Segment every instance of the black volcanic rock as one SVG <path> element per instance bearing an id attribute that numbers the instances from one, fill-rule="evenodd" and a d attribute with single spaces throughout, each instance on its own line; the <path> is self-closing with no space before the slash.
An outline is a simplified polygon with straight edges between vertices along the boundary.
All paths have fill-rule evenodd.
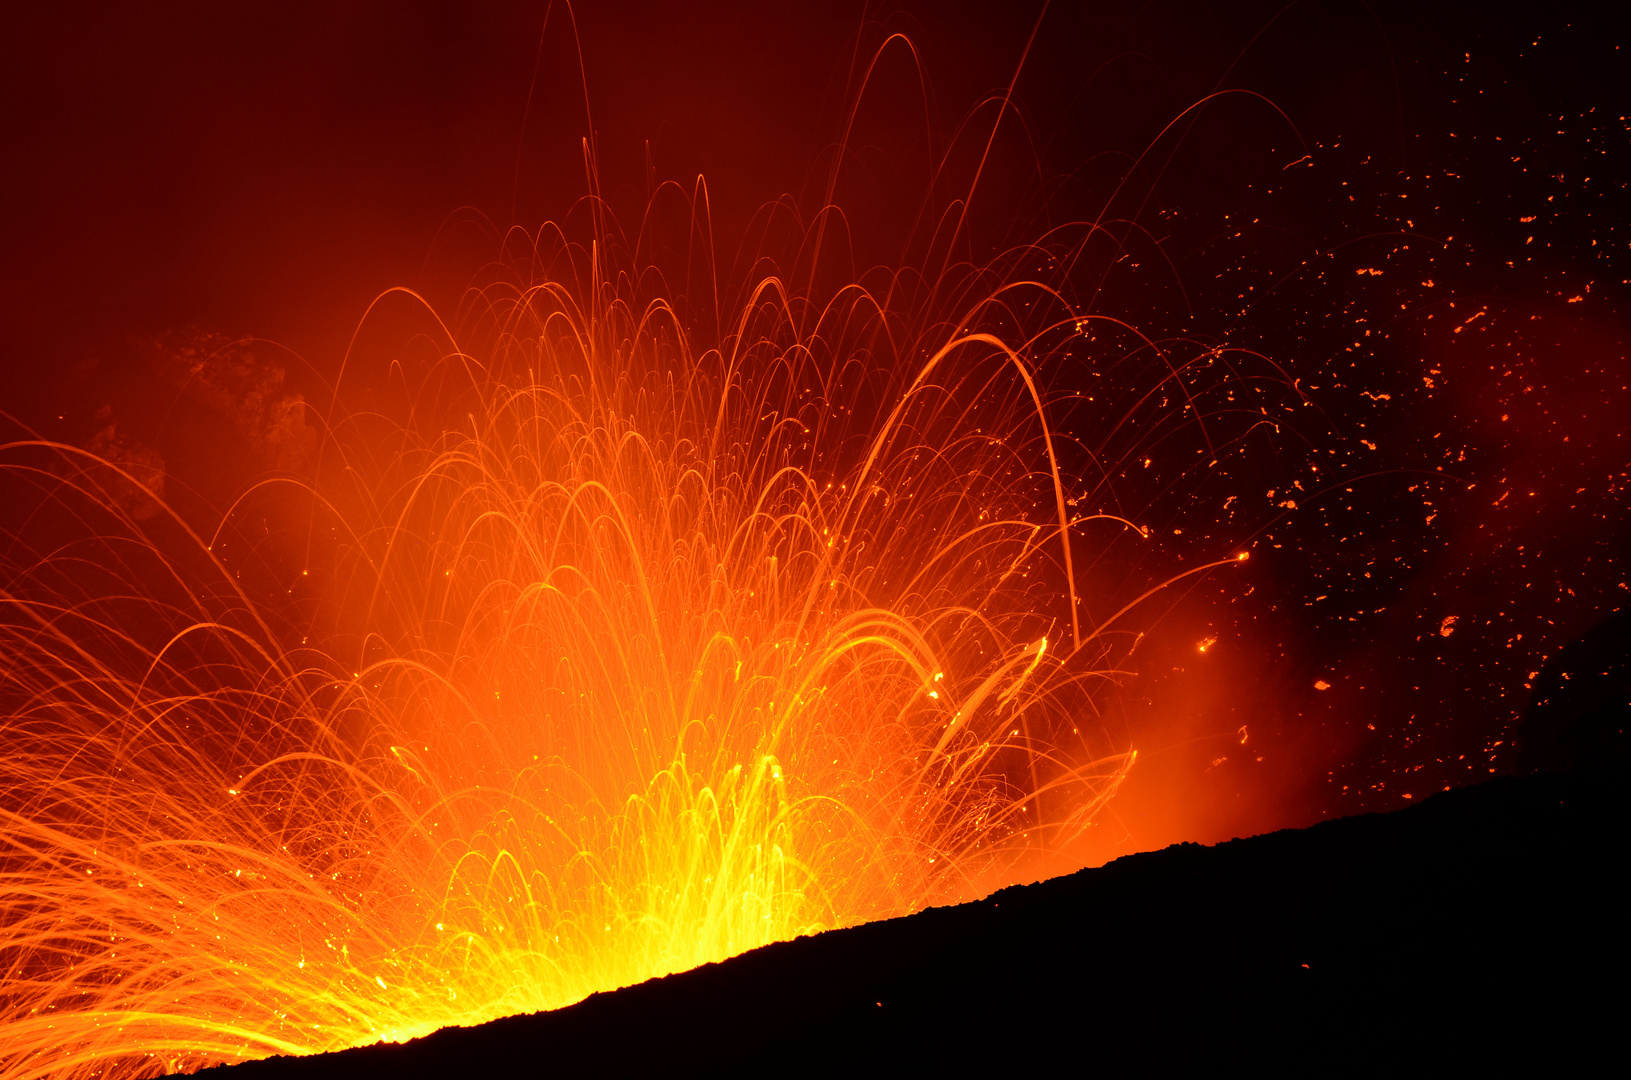
<path id="1" fill-rule="evenodd" d="M 1518 773 L 1553 772 L 1610 767 L 1621 769 L 1631 763 L 1631 610 L 1622 610 L 1563 648 L 1540 669 L 1518 731 Z"/>
<path id="2" fill-rule="evenodd" d="M 1532 1067 L 1553 1075 L 1582 1072 L 1620 1042 L 1625 951 L 1624 783 L 1602 773 L 1505 778 L 1432 797 L 1421 805 L 1206 847 L 1186 843 L 1032 886 L 1006 889 L 985 900 L 770 946 L 714 965 L 589 999 L 558 1011 L 440 1032 L 404 1045 L 383 1045 L 300 1059 L 278 1058 L 232 1066 L 231 1080 L 282 1078 L 716 1074 L 881 1075 L 1068 1072 L 1337 1074 Z"/>

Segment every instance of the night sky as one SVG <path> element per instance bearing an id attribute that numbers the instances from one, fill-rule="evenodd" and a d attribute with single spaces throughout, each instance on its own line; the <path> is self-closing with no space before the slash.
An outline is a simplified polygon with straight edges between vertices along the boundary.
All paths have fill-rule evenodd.
<path id="1" fill-rule="evenodd" d="M 1103 699 L 1105 726 L 1142 755 L 1101 829 L 1097 858 L 1183 839 L 1206 841 L 1387 807 L 1511 769 L 1514 726 L 1543 660 L 1626 603 L 1631 394 L 1625 339 L 1631 260 L 1631 126 L 1621 28 L 1547 5 L 1415 11 L 1416 4 L 1300 4 L 1056 5 L 1042 17 L 970 210 L 969 255 L 986 259 L 1068 221 L 1100 220 L 1109 240 L 1067 278 L 1080 310 L 1127 320 L 1186 360 L 1210 352 L 1233 363 L 1194 368 L 1204 424 L 1170 402 L 1122 409 L 1152 378 L 1107 338 L 1048 371 L 1061 425 L 1100 463 L 1094 501 L 1151 528 L 1152 540 L 1110 544 L 1099 562 L 1118 596 L 1241 550 L 1253 558 L 1160 593 L 1142 613 L 1132 675 Z M 1 28 L 0 409 L 18 426 L 85 447 L 109 429 L 161 456 L 176 506 L 204 523 L 267 466 L 218 404 L 183 396 L 145 359 L 144 342 L 188 328 L 273 342 L 289 391 L 322 396 L 370 299 L 406 284 L 449 311 L 509 228 L 566 217 L 588 189 L 581 140 L 591 132 L 600 189 L 623 220 L 636 220 L 656 179 L 707 183 L 721 277 L 746 274 L 755 211 L 785 194 L 808 211 L 821 203 L 861 65 L 896 31 L 917 47 L 889 46 L 857 114 L 835 199 L 849 214 L 855 267 L 899 261 L 926 193 L 943 200 L 985 139 L 1038 20 L 1036 6 L 807 4 L 769 15 L 760 4 L 481 4 L 165 5 L 159 10 L 11 6 Z"/>

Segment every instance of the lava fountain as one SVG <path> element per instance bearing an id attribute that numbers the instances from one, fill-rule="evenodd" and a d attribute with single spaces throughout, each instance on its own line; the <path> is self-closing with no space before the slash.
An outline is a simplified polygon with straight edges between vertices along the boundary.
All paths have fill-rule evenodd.
<path id="1" fill-rule="evenodd" d="M 415 305 L 424 328 L 393 363 L 395 404 L 311 413 L 323 436 L 316 472 L 251 488 L 207 537 L 190 529 L 138 466 L 35 438 L 3 447 L 5 484 L 34 511 L 5 541 L 0 964 L 0 1075 L 150 1075 L 265 1054 L 317 1052 L 547 1008 L 801 934 L 899 914 L 982 892 L 1081 834 L 1133 763 L 1093 722 L 1096 690 L 1115 677 L 1139 596 L 1103 612 L 1083 600 L 1082 573 L 1099 535 L 1139 531 L 1131 521 L 1084 507 L 1090 493 L 1063 467 L 1045 370 L 1072 360 L 1093 322 L 1023 266 L 1067 264 L 1094 231 L 1071 243 L 1030 245 L 986 266 L 801 291 L 775 271 L 754 280 L 719 339 L 700 346 L 647 267 L 601 234 L 573 244 L 559 228 L 529 238 L 540 273 L 476 288 L 452 330 L 409 293 L 382 296 L 364 326 Z"/>

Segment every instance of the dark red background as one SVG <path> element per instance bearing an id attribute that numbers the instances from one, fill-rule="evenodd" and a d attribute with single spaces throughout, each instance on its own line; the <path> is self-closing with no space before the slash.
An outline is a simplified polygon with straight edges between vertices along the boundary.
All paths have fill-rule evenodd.
<path id="1" fill-rule="evenodd" d="M 1162 537 L 1126 571 L 1152 579 L 1249 546 L 1253 561 L 1158 601 L 1135 677 L 1107 704 L 1109 723 L 1143 754 L 1105 823 L 1094 857 L 1185 839 L 1209 840 L 1401 803 L 1509 767 L 1512 728 L 1540 660 L 1626 601 L 1627 383 L 1625 302 L 1631 270 L 1624 39 L 1618 26 L 1540 7 L 1306 4 L 1172 3 L 1140 8 L 1056 4 L 1043 19 L 974 209 L 970 240 L 986 254 L 1063 219 L 1101 214 L 1119 177 L 1136 178 L 1115 210 L 1159 239 L 1174 272 L 1131 277 L 1099 302 L 1153 328 L 1261 350 L 1297 378 L 1313 403 L 1275 440 L 1255 439 L 1209 478 L 1165 461 L 1123 482 L 1119 499 Z M 722 267 L 733 265 L 753 211 L 784 193 L 818 206 L 861 63 L 896 29 L 918 44 L 929 94 L 903 48 L 892 46 L 863 102 L 836 201 L 854 212 L 859 263 L 895 259 L 929 181 L 929 164 L 964 122 L 981 143 L 1038 15 L 1011 5 L 711 4 L 357 4 L 7 8 L 0 31 L 0 410 L 47 436 L 85 444 L 103 407 L 166 453 L 181 503 L 206 518 L 256 467 L 217 448 L 134 356 L 133 339 L 187 325 L 275 340 L 291 350 L 290 383 L 312 395 L 332 376 L 362 310 L 381 289 L 406 283 L 449 305 L 505 227 L 563 216 L 587 189 L 580 141 L 592 126 L 601 186 L 621 215 L 639 212 L 652 166 L 660 179 L 707 178 Z M 1174 116 L 1217 89 L 1254 91 L 1218 99 L 1159 141 Z"/>

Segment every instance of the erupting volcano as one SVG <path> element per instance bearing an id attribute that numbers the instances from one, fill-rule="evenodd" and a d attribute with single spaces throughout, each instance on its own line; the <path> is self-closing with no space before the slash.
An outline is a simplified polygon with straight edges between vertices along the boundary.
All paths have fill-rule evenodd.
<path id="1" fill-rule="evenodd" d="M 685 123 L 685 90 L 645 116 L 670 70 L 596 59 L 610 27 L 565 8 L 322 24 L 373 60 L 320 91 L 379 121 L 371 152 L 481 125 L 413 92 L 420 60 L 459 53 L 458 78 L 519 108 L 506 129 L 465 149 L 494 173 L 443 227 L 413 289 L 374 283 L 379 264 L 287 320 L 307 352 L 215 327 L 282 304 L 194 300 L 135 315 L 115 303 L 44 372 L 11 360 L 0 488 L 0 1076 L 146 1076 L 277 1054 L 312 1054 L 548 1009 L 796 937 L 952 904 L 1189 835 L 1205 840 L 1298 823 L 1482 779 L 1506 762 L 1516 715 L 1427 713 L 1496 661 L 1485 695 L 1504 697 L 1619 599 L 1625 433 L 1597 420 L 1625 398 L 1616 311 L 1577 313 L 1623 284 L 1625 237 L 1571 300 L 1585 228 L 1556 210 L 1557 260 L 1502 293 L 1482 280 L 1500 240 L 1456 241 L 1457 158 L 1379 177 L 1332 126 L 1282 103 L 1246 41 L 1193 94 L 1114 115 L 1066 61 L 1093 23 L 1080 13 L 960 23 L 854 17 L 828 40 L 793 17 L 763 32 L 837 60 L 838 133 L 797 165 L 806 195 L 754 200 L 761 176 L 727 159 L 662 183 L 650 141 L 626 132 Z M 1568 542 L 1491 516 L 1578 479 L 1585 570 L 1535 591 L 1527 561 L 1497 573 L 1487 551 Z M 1525 454 L 1550 428 L 1489 448 L 1488 430 L 1543 400 L 1569 418 L 1554 477 Z M 993 82 L 946 131 L 934 108 L 938 54 Z M 318 46 L 274 40 L 249 49 L 270 72 L 331 71 Z M 250 276 L 313 297 L 333 283 L 293 257 Z M 256 31 L 244 22 L 143 31 L 196 47 Z M 1598 380 L 1583 394 L 1535 373 L 1561 349 Z M 290 82 L 232 98 L 271 133 Z M 13 341 L 45 341 L 50 304 L 15 304 Z M 344 160 L 351 135 L 340 122 L 291 140 Z M 287 222 L 358 204 L 314 185 Z M 601 70 L 627 76 L 606 109 L 626 127 L 597 128 Z M 388 194 L 445 214 L 441 179 Z M 1623 121 L 1607 165 L 1571 192 L 1594 198 L 1625 154 Z M 233 181 L 268 207 L 286 188 L 272 172 Z M 715 24 L 699 17 L 680 38 L 703 62 Z M 651 12 L 637 38 L 656 56 L 664 17 Z M 62 295 L 94 307 L 82 279 L 62 271 Z M 1211 62 L 1185 37 L 1165 62 Z M 1287 30 L 1306 42 L 1335 31 L 1317 19 Z M 154 103 L 200 99 L 160 80 Z"/>

